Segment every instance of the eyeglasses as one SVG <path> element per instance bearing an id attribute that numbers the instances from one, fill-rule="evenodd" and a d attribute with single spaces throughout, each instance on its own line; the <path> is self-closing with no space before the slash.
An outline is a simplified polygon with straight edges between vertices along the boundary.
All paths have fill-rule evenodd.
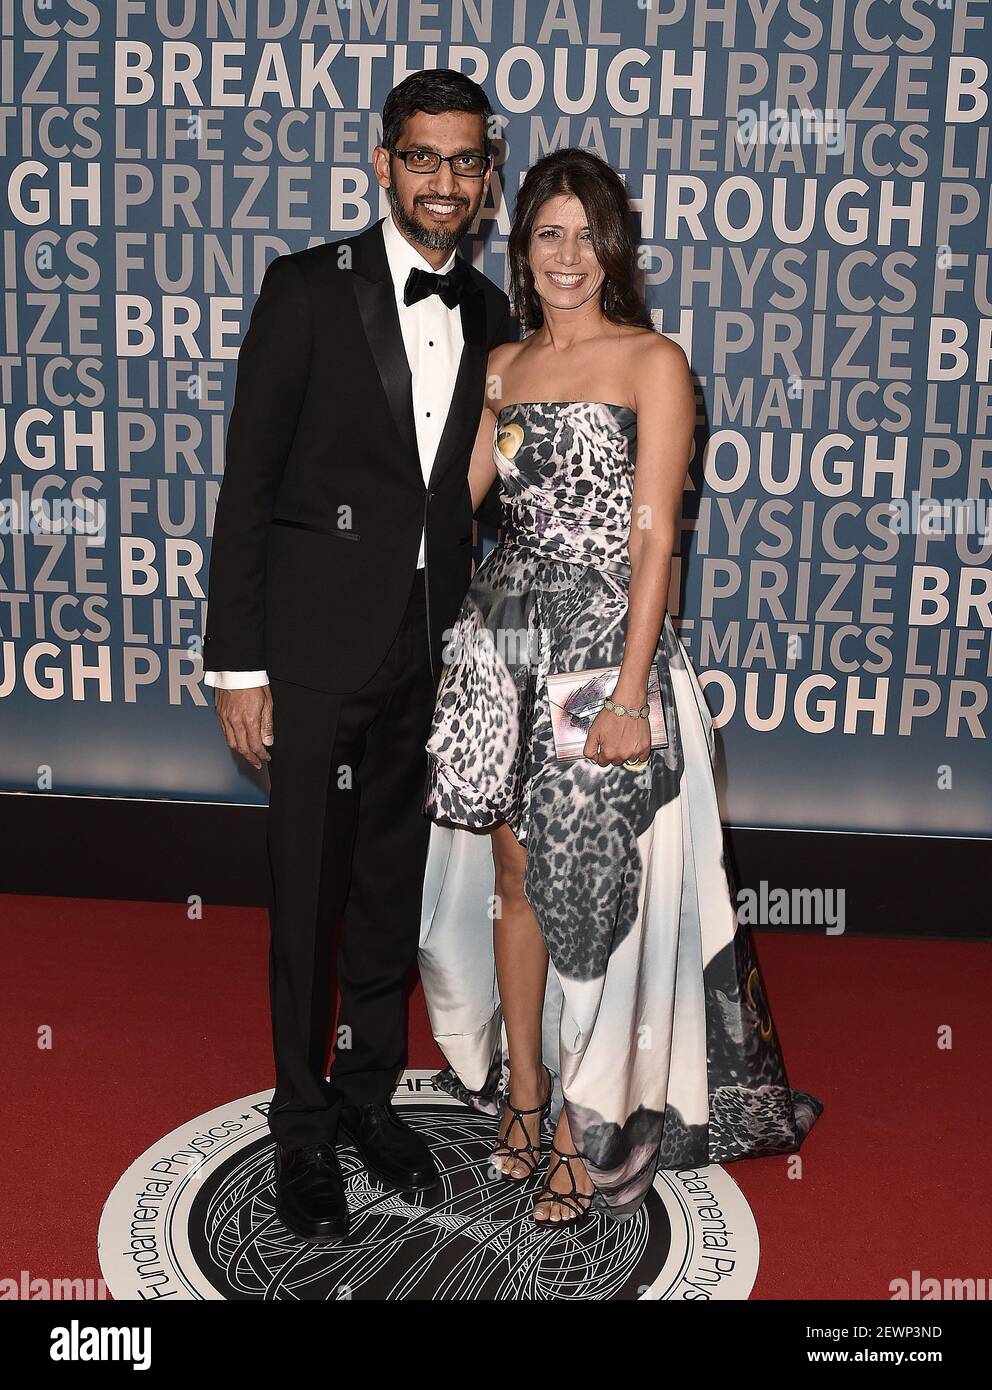
<path id="1" fill-rule="evenodd" d="M 391 153 L 401 158 L 406 169 L 410 172 L 422 174 L 431 174 L 437 172 L 444 161 L 449 163 L 453 174 L 457 177 L 474 178 L 483 177 L 490 163 L 490 156 L 469 152 L 463 152 L 450 156 L 444 156 L 434 151 L 423 149 L 413 149 L 403 150 L 392 148 Z"/>

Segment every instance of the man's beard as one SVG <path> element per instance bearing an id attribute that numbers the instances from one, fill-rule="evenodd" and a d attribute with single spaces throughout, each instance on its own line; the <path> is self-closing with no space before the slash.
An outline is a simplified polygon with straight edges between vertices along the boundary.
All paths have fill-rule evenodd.
<path id="1" fill-rule="evenodd" d="M 404 208 L 400 201 L 394 186 L 390 185 L 387 192 L 394 219 L 401 230 L 408 238 L 427 249 L 435 251 L 452 251 L 463 237 L 475 214 L 468 210 L 464 219 L 449 227 L 427 228 Z"/>

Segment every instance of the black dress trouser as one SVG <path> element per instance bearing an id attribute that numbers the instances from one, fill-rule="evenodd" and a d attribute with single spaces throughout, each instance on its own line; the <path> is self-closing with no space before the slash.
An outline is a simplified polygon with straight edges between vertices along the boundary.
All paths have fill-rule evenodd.
<path id="1" fill-rule="evenodd" d="M 363 687 L 346 695 L 323 692 L 272 678 L 273 722 L 267 840 L 272 883 L 269 975 L 276 1085 L 268 1120 L 276 1141 L 289 1146 L 335 1141 L 341 1102 L 366 1104 L 388 1100 L 407 1056 L 407 979 L 416 957 L 429 823 L 423 812 L 427 756 L 424 747 L 433 713 L 436 685 L 430 672 L 424 570 L 418 569 L 399 629 L 380 667 Z M 330 1082 L 324 1077 L 333 1015 L 331 940 L 341 922 L 337 964 L 340 1004 Z"/>

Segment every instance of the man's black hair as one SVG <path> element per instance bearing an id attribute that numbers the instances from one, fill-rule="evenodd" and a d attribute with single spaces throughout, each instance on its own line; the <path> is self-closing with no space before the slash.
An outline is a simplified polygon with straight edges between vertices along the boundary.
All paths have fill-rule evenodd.
<path id="1" fill-rule="evenodd" d="M 390 91 L 385 101 L 382 114 L 383 124 L 382 145 L 391 151 L 398 146 L 405 122 L 417 111 L 432 115 L 453 111 L 476 113 L 483 118 L 483 153 L 489 154 L 489 128 L 492 111 L 488 98 L 482 87 L 466 76 L 452 69 L 434 69 L 411 74 Z"/>

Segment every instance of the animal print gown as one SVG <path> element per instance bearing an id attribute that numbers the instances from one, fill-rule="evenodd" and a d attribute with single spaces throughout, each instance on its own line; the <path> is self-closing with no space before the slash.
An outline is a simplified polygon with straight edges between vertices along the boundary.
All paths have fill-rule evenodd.
<path id="1" fill-rule="evenodd" d="M 432 821 L 423 897 L 420 966 L 433 1033 L 448 1062 L 437 1084 L 475 1109 L 498 1116 L 508 1076 L 493 953 L 494 871 L 489 830 L 505 820 L 528 850 L 524 888 L 551 956 L 544 1014 L 544 1059 L 556 1081 L 552 1123 L 565 1105 L 573 1139 L 597 1189 L 597 1202 L 619 1218 L 635 1213 L 660 1167 L 679 1168 L 796 1151 L 822 1109 L 819 1099 L 790 1088 L 747 928 L 737 921 L 712 770 L 712 719 L 690 661 L 667 613 L 655 655 L 670 742 L 651 753 L 646 772 L 556 759 L 544 679 L 548 672 L 619 664 L 625 639 L 636 415 L 629 407 L 592 402 L 510 404 L 500 414 L 493 442 L 506 520 L 500 541 L 478 567 L 450 637 L 430 737 L 425 811 Z"/>

